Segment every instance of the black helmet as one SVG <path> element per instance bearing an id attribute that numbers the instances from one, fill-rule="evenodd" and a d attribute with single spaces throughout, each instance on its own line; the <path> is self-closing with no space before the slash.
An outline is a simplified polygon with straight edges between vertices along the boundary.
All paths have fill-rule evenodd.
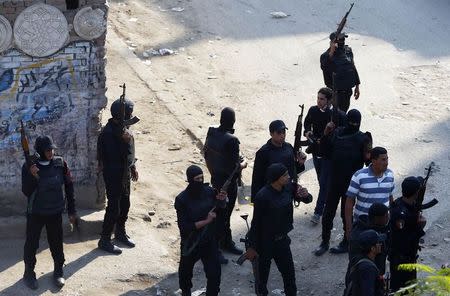
<path id="1" fill-rule="evenodd" d="M 120 99 L 116 99 L 112 104 L 110 109 L 112 117 L 116 119 L 120 119 L 121 117 L 121 106 Z M 124 120 L 126 120 L 130 119 L 133 111 L 134 105 L 134 104 L 131 100 L 125 99 L 125 116 Z"/>
<path id="2" fill-rule="evenodd" d="M 42 157 L 45 153 L 45 151 L 56 148 L 58 147 L 54 144 L 52 139 L 48 136 L 38 136 L 35 142 L 34 148 L 37 153 Z"/>

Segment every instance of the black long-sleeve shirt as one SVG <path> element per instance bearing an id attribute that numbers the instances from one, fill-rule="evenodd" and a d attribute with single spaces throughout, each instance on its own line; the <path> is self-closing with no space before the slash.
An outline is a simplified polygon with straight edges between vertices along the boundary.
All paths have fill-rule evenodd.
<path id="1" fill-rule="evenodd" d="M 312 130 L 314 138 L 318 138 L 322 137 L 326 126 L 332 120 L 331 115 L 331 111 L 327 107 L 325 110 L 321 110 L 318 106 L 312 106 L 308 111 L 304 121 L 304 134 Z"/>
<path id="2" fill-rule="evenodd" d="M 249 242 L 251 247 L 258 251 L 266 244 L 269 243 L 279 237 L 287 235 L 293 228 L 293 189 L 291 184 L 286 185 L 281 191 L 278 191 L 269 184 L 267 184 L 258 192 L 255 198 L 253 216 L 251 224 L 251 228 L 249 234 Z"/>
<path id="3" fill-rule="evenodd" d="M 293 179 L 295 179 L 296 175 L 305 170 L 305 165 L 299 165 L 295 160 L 294 149 L 291 144 L 285 142 L 281 147 L 275 146 L 272 142 L 270 138 L 267 143 L 264 145 L 256 152 L 254 164 L 252 177 L 251 194 L 252 202 L 258 192 L 266 183 L 266 173 L 267 169 L 271 164 L 276 163 L 281 163 L 287 167 L 289 175 Z"/>

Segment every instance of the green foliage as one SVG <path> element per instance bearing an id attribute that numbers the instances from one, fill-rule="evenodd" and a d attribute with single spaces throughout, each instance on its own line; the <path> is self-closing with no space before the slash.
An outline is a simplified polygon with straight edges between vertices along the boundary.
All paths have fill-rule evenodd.
<path id="1" fill-rule="evenodd" d="M 394 294 L 397 295 L 404 295 L 417 296 L 422 295 L 445 296 L 450 296 L 450 267 L 444 267 L 437 270 L 429 266 L 422 264 L 400 264 L 399 269 L 407 271 L 412 271 L 417 270 L 426 273 L 426 275 L 424 278 L 420 278 L 415 281 L 408 286 L 401 289 Z"/>

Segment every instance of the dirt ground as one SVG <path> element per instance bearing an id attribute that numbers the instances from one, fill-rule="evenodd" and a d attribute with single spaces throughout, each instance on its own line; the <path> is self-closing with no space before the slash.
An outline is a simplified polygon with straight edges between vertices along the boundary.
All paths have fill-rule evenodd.
<path id="1" fill-rule="evenodd" d="M 113 1 L 110 6 L 107 46 L 107 94 L 110 102 L 121 94 L 119 84 L 126 83 L 129 97 L 136 103 L 135 112 L 142 120 L 134 129 L 140 177 L 139 183 L 133 184 L 131 213 L 128 224 L 129 234 L 138 242 L 135 249 L 125 249 L 121 256 L 108 255 L 96 249 L 98 235 L 88 229 L 82 238 L 68 237 L 65 243 L 67 285 L 60 291 L 51 284 L 52 260 L 46 243 L 43 239 L 38 257 L 37 271 L 40 287 L 35 294 L 26 289 L 21 279 L 23 271 L 22 255 L 23 239 L 5 239 L 0 242 L 0 295 L 176 295 L 178 284 L 179 237 L 173 205 L 174 196 L 185 187 L 185 168 L 194 162 L 205 168 L 199 148 L 209 126 L 218 124 L 221 107 L 232 106 L 237 112 L 236 135 L 241 139 L 241 151 L 249 160 L 251 166 L 244 171 L 243 179 L 246 184 L 250 183 L 254 153 L 268 138 L 268 124 L 272 119 L 282 118 L 289 127 L 288 140 L 292 143 L 299 104 L 314 105 L 316 92 L 322 85 L 322 76 L 318 63 L 319 56 L 327 47 L 329 34 L 347 7 L 347 3 L 329 0 L 272 2 L 262 1 L 131 0 L 122 2 Z M 423 175 L 425 166 L 433 160 L 438 168 L 430 180 L 426 197 L 437 197 L 441 203 L 424 214 L 428 217 L 427 233 L 420 260 L 435 267 L 450 261 L 449 147 L 450 117 L 450 53 L 449 49 L 450 4 L 443 0 L 428 2 L 413 0 L 406 3 L 385 0 L 373 2 L 357 2 L 349 20 L 347 30 L 362 82 L 360 100 L 351 103 L 363 113 L 362 129 L 372 131 L 376 145 L 387 147 L 396 180 L 395 196 L 399 196 L 401 180 L 408 175 Z M 294 211 L 295 226 L 291 234 L 299 295 L 334 295 L 342 293 L 347 256 L 326 254 L 318 258 L 311 253 L 320 244 L 320 226 L 313 226 L 309 221 L 314 205 L 302 205 Z M 239 266 L 231 261 L 222 270 L 221 295 L 252 295 L 252 278 L 250 264 Z M 245 234 L 245 225 L 238 215 L 253 212 L 250 205 L 237 205 L 232 218 L 233 235 L 236 241 Z M 318 187 L 312 161 L 308 158 L 306 171 L 301 176 L 299 181 L 317 197 Z M 273 264 L 269 288 L 275 296 L 283 286 L 279 273 Z M 195 269 L 193 291 L 201 289 L 206 283 L 200 262 Z M 342 237 L 341 223 L 336 217 L 331 244 L 337 244 Z M 273 19 L 269 13 L 274 11 L 283 11 L 290 16 L 283 19 Z M 153 52 L 166 48 L 174 51 L 172 55 L 160 56 Z M 109 113 L 106 109 L 103 119 L 106 123 Z M 226 254 L 229 259 L 236 260 L 237 256 Z M 156 212 L 149 219 L 148 211 Z"/>

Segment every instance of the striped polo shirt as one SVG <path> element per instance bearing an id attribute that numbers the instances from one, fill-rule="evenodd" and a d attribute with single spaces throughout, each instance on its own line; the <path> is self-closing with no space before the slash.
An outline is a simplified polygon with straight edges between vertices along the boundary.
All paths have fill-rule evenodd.
<path id="1" fill-rule="evenodd" d="M 389 199 L 393 193 L 395 185 L 393 172 L 388 168 L 379 179 L 374 175 L 371 164 L 366 168 L 360 169 L 353 175 L 346 195 L 351 198 L 355 198 L 356 202 L 354 212 L 354 217 L 364 214 L 368 214 L 370 206 L 375 203 L 382 203 L 389 207 Z"/>

